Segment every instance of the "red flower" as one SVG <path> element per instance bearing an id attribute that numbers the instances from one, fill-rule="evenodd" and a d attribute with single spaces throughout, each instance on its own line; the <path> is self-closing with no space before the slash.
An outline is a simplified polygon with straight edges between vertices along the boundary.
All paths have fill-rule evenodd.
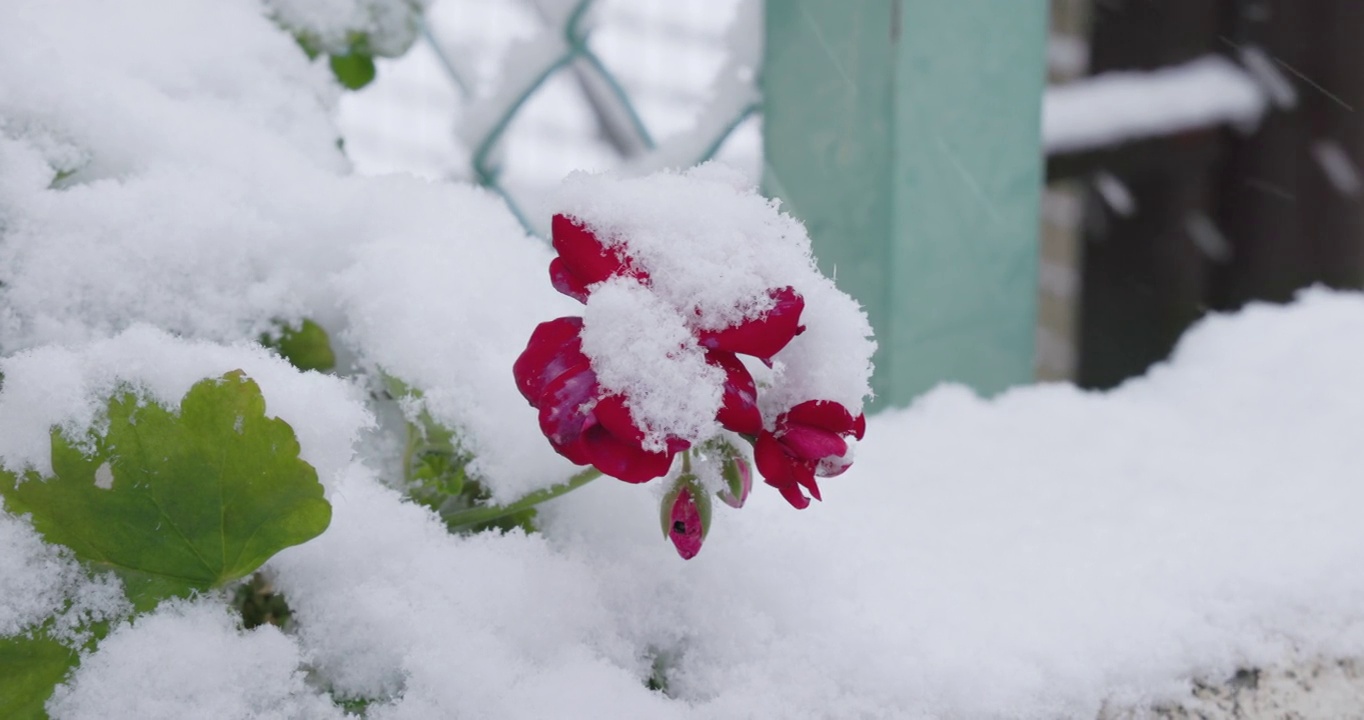
<path id="1" fill-rule="evenodd" d="M 645 282 L 649 277 L 647 272 L 634 266 L 632 259 L 618 246 L 609 248 L 601 242 L 593 232 L 580 222 L 561 214 L 555 214 L 552 219 L 552 245 L 559 254 L 550 264 L 549 269 L 552 283 L 556 290 L 585 303 L 589 294 L 588 287 L 616 276 L 630 276 Z"/>
<path id="2" fill-rule="evenodd" d="M 702 346 L 713 350 L 752 355 L 770 365 L 770 359 L 805 329 L 798 323 L 804 308 L 804 299 L 791 286 L 768 290 L 768 295 L 775 301 L 775 305 L 763 315 L 720 330 L 703 330 L 698 333 L 698 340 Z"/>
<path id="3" fill-rule="evenodd" d="M 851 463 L 843 461 L 848 449 L 845 437 L 852 436 L 860 440 L 865 432 L 865 416 L 860 414 L 854 418 L 848 409 L 836 402 L 812 400 L 797 405 L 779 417 L 772 432 L 763 432 L 758 438 L 754 448 L 755 462 L 766 483 L 777 488 L 796 509 L 806 508 L 810 502 L 800 488 L 807 490 L 816 499 L 821 499 L 815 476 L 830 477 L 842 473 Z"/>
<path id="4" fill-rule="evenodd" d="M 590 293 L 590 286 L 618 276 L 632 277 L 647 285 L 650 276 L 620 245 L 608 247 L 584 224 L 563 214 L 555 214 L 552 219 L 552 244 L 559 256 L 550 262 L 549 271 L 553 286 L 562 293 L 585 303 Z M 707 349 L 723 352 L 753 355 L 770 364 L 770 359 L 804 329 L 798 324 L 804 308 L 804 299 L 791 286 L 767 290 L 775 305 L 763 315 L 719 330 L 702 330 L 697 333 L 698 342 Z"/>
<path id="5" fill-rule="evenodd" d="M 565 317 L 539 324 L 532 334 L 527 347 L 514 364 L 513 371 L 518 388 L 531 405 L 538 409 L 541 429 L 556 451 L 576 464 L 593 465 L 603 473 L 630 483 L 641 483 L 665 475 L 671 467 L 674 455 L 690 446 L 686 441 L 669 437 L 665 451 L 657 452 L 643 448 L 645 433 L 636 426 L 622 395 L 606 395 L 581 348 L 582 317 Z"/>
<path id="6" fill-rule="evenodd" d="M 722 405 L 716 416 L 717 421 L 725 428 L 744 435 L 755 436 L 761 432 L 763 426 L 761 414 L 756 401 L 756 385 L 751 375 L 735 354 L 708 350 L 706 354 L 706 362 L 725 371 L 726 378 L 723 386 Z"/>

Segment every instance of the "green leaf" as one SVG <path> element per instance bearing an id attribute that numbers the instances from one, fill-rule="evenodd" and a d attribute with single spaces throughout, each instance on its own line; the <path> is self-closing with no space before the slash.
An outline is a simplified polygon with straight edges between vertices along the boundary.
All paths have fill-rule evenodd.
<path id="1" fill-rule="evenodd" d="M 330 57 L 330 66 L 338 81 L 345 87 L 351 90 L 357 90 L 366 86 L 376 77 L 376 70 L 372 56 L 358 52 L 345 55 L 334 55 Z"/>
<path id="2" fill-rule="evenodd" d="M 54 477 L 44 479 L 31 472 L 20 483 L 13 474 L 0 472 L 0 492 L 10 513 L 31 513 L 34 528 L 49 542 L 66 546 L 96 570 L 113 570 L 123 578 L 128 596 L 138 610 L 150 609 L 163 599 L 218 587 L 247 576 L 278 551 L 318 536 L 329 525 L 331 510 L 313 468 L 298 457 L 299 446 L 291 428 L 284 421 L 265 417 L 265 403 L 257 385 L 238 370 L 219 378 L 200 381 L 184 396 L 178 416 L 154 403 L 141 404 L 131 392 L 118 395 L 109 402 L 107 432 L 91 439 L 94 447 L 91 455 L 55 428 L 52 435 Z"/>
<path id="3" fill-rule="evenodd" d="M 56 686 L 79 661 L 78 653 L 43 635 L 39 634 L 33 637 L 23 636 L 0 638 L 0 717 L 9 720 L 47 720 L 44 705 Z"/>
<path id="4" fill-rule="evenodd" d="M 336 359 L 326 331 L 319 325 L 311 320 L 304 319 L 298 327 L 282 326 L 274 337 L 267 335 L 260 338 L 261 344 L 274 349 L 298 369 L 325 372 L 335 367 Z"/>

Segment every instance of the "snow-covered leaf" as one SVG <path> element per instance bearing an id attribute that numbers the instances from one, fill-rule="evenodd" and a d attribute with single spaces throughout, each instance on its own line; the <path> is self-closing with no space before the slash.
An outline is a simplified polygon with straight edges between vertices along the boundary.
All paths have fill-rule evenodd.
<path id="1" fill-rule="evenodd" d="M 265 417 L 265 403 L 257 385 L 238 371 L 197 383 L 186 395 L 177 414 L 125 392 L 109 401 L 107 430 L 95 437 L 72 439 L 59 430 L 53 432 L 52 478 L 41 478 L 31 471 L 23 480 L 10 473 L 0 474 L 0 492 L 11 512 L 32 514 L 34 528 L 49 542 L 63 545 L 96 568 L 115 570 L 123 579 L 130 598 L 138 609 L 148 609 L 162 599 L 216 587 L 247 576 L 279 550 L 312 539 L 328 527 L 331 512 L 314 469 L 298 457 L 299 446 L 291 428 L 284 421 Z"/>

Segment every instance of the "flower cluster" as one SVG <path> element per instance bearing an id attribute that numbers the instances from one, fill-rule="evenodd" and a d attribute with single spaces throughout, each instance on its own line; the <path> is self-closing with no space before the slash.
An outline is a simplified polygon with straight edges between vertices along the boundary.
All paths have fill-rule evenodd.
<path id="1" fill-rule="evenodd" d="M 664 531 L 685 559 L 697 554 L 709 522 L 709 496 L 691 469 L 691 452 L 703 456 L 721 448 L 722 472 L 730 481 L 720 498 L 733 506 L 741 506 L 751 485 L 749 461 L 726 438 L 662 436 L 639 417 L 629 390 L 605 388 L 599 377 L 600 369 L 583 350 L 584 317 L 571 316 L 540 323 L 513 368 L 520 393 L 538 410 L 541 430 L 556 451 L 576 464 L 592 465 L 603 473 L 630 483 L 641 483 L 670 474 L 677 455 L 683 453 L 683 472 L 676 479 L 663 508 Z M 774 357 L 806 329 L 800 324 L 807 300 L 791 285 L 767 288 L 761 310 L 725 323 L 707 315 L 698 307 L 677 308 L 690 336 L 687 344 L 703 352 L 705 366 L 715 369 L 723 380 L 714 419 L 719 428 L 753 444 L 755 464 L 767 484 L 774 486 L 796 509 L 821 496 L 815 477 L 838 475 L 850 464 L 848 437 L 862 438 L 865 419 L 837 402 L 817 398 L 801 402 L 765 421 L 760 405 L 758 385 L 741 355 L 771 368 Z M 614 237 L 607 243 L 583 221 L 561 214 L 552 217 L 552 244 L 557 253 L 548 270 L 555 289 L 586 304 L 607 282 L 623 282 L 648 292 L 652 287 L 651 268 L 629 251 L 628 241 Z"/>

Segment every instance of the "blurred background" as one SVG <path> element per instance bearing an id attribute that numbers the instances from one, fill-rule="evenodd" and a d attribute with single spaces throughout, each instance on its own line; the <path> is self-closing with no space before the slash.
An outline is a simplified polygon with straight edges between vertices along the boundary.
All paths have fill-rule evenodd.
<path id="1" fill-rule="evenodd" d="M 1298 289 L 1315 284 L 1354 289 L 1364 285 L 1364 220 L 1360 203 L 1364 70 L 1358 58 L 1364 5 L 1356 0 L 903 0 L 613 0 L 433 0 L 422 39 L 402 58 L 380 61 L 377 81 L 341 100 L 347 151 L 361 173 L 406 172 L 483 184 L 502 194 L 530 231 L 543 235 L 553 188 L 571 170 L 682 168 L 712 157 L 736 167 L 808 223 L 824 268 L 867 306 L 881 342 L 877 389 L 883 400 L 901 404 L 940 380 L 957 380 L 989 393 L 1033 379 L 1068 380 L 1090 388 L 1111 388 L 1168 356 L 1183 331 L 1207 312 L 1232 311 L 1253 300 L 1288 302 Z"/>

